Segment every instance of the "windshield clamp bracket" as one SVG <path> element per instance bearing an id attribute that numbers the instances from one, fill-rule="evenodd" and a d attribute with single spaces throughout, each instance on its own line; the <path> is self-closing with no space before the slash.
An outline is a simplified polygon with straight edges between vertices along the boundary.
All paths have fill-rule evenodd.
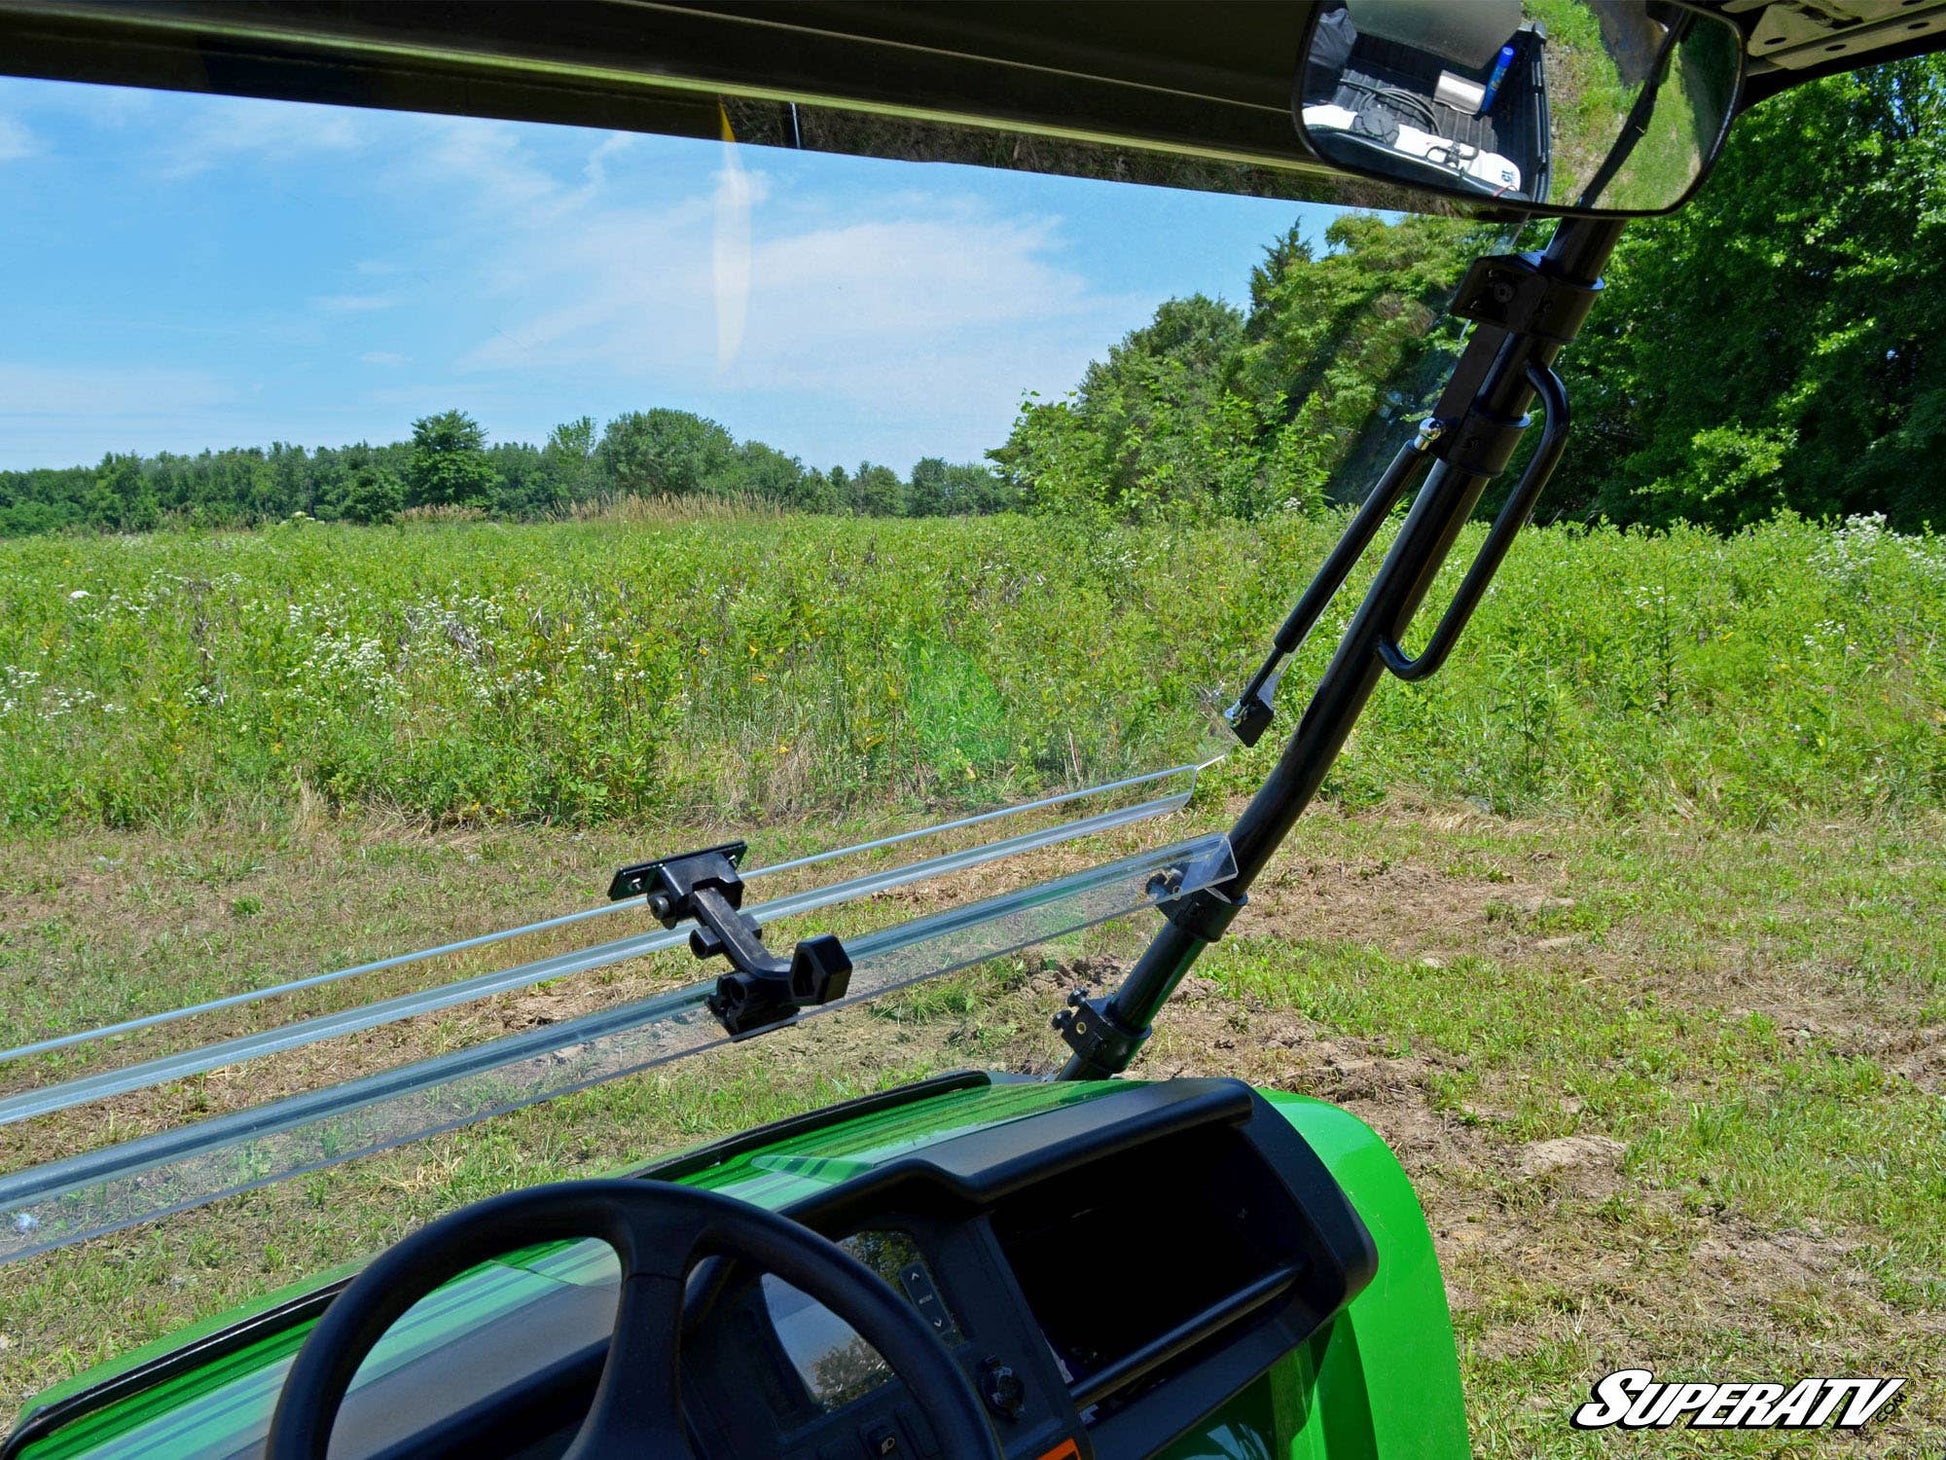
<path id="1" fill-rule="evenodd" d="M 1214 887 L 1205 887 L 1188 896 L 1163 905 L 1160 910 L 1166 919 L 1205 944 L 1217 942 L 1248 901 L 1247 893 L 1239 892 L 1229 896 Z"/>
<path id="2" fill-rule="evenodd" d="M 611 901 L 644 895 L 650 913 L 668 930 L 693 919 L 688 945 L 697 959 L 726 956 L 734 971 L 721 977 L 707 1004 L 732 1037 L 753 1033 L 793 1018 L 803 1007 L 826 1004 L 844 996 L 848 988 L 853 962 L 838 938 L 827 933 L 799 941 L 787 961 L 764 947 L 758 920 L 741 911 L 745 886 L 738 870 L 747 845 L 739 841 L 633 865 L 617 871 L 609 889 Z"/>
<path id="3" fill-rule="evenodd" d="M 1574 283 L 1545 271 L 1539 254 L 1484 256 L 1473 261 L 1450 308 L 1450 314 L 1505 332 L 1564 345 L 1573 341 L 1602 291 L 1600 280 L 1592 284 Z"/>
<path id="4" fill-rule="evenodd" d="M 1085 987 L 1070 991 L 1067 1007 L 1053 1017 L 1052 1025 L 1077 1056 L 1093 1065 L 1123 1070 L 1152 1033 L 1151 1028 L 1131 1029 L 1114 1011 L 1112 997 L 1090 999 Z"/>

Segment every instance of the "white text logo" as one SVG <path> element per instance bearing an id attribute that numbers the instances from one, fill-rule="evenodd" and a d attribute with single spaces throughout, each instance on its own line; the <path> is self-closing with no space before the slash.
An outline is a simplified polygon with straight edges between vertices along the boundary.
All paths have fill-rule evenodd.
<path id="1" fill-rule="evenodd" d="M 1612 1372 L 1592 1386 L 1591 1401 L 1580 1406 L 1571 1418 L 1575 1428 L 1668 1428 L 1680 1422 L 1691 1428 L 1810 1429 L 1833 1423 L 1840 1429 L 1857 1429 L 1878 1413 L 1906 1382 L 1905 1378 L 1807 1378 L 1791 1384 L 1772 1382 L 1713 1383 L 1658 1382 L 1650 1370 L 1629 1369 Z"/>

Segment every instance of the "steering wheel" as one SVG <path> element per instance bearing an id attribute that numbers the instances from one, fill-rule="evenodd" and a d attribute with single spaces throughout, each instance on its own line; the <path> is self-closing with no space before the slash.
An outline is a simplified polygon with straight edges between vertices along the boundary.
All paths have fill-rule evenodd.
<path id="1" fill-rule="evenodd" d="M 639 1178 L 566 1182 L 519 1190 L 473 1205 L 430 1224 L 381 1255 L 338 1295 L 303 1345 L 284 1384 L 268 1435 L 267 1460 L 325 1460 L 334 1423 L 358 1366 L 391 1325 L 419 1300 L 455 1276 L 498 1256 L 547 1241 L 593 1238 L 607 1242 L 621 1258 L 622 1284 L 613 1339 L 596 1395 L 565 1460 L 622 1455 L 674 1460 L 696 1456 L 680 1412 L 679 1349 L 686 1280 L 694 1264 L 710 1255 L 742 1261 L 782 1278 L 841 1317 L 883 1356 L 929 1421 L 946 1454 L 978 1460 L 1004 1460 L 972 1385 L 916 1310 L 849 1253 L 797 1222 L 721 1194 Z"/>

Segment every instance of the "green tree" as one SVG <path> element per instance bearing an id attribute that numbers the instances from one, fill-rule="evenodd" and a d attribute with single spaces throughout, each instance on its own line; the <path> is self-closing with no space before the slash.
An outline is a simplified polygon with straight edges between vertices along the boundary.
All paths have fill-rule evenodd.
<path id="1" fill-rule="evenodd" d="M 608 423 L 597 453 L 610 489 L 618 494 L 645 496 L 685 496 L 731 489 L 728 481 L 735 461 L 736 444 L 729 432 L 716 422 L 684 411 L 661 408 L 621 415 Z"/>
<path id="2" fill-rule="evenodd" d="M 1324 233 L 1325 252 L 1315 254 L 1295 231 L 1273 245 L 1252 275 L 1246 344 L 1239 350 L 1233 373 L 1235 391 L 1253 404 L 1264 423 L 1268 503 L 1317 501 L 1335 483 L 1333 495 L 1352 496 L 1368 484 L 1374 464 L 1360 452 L 1375 416 L 1391 400 L 1394 411 L 1428 405 L 1451 357 L 1459 326 L 1443 312 L 1470 259 L 1504 244 L 1503 231 L 1440 217 L 1409 216 L 1390 222 L 1371 214 L 1349 214 L 1333 221 Z"/>
<path id="3" fill-rule="evenodd" d="M 487 455 L 483 428 L 463 411 L 451 410 L 414 421 L 411 455 L 405 481 L 411 505 L 446 505 L 484 509 L 492 505 L 499 479 Z"/>
<path id="4" fill-rule="evenodd" d="M 540 520 L 556 515 L 569 499 L 564 491 L 554 463 L 543 450 L 523 442 L 502 442 L 491 448 L 487 456 L 497 479 L 491 508 L 495 515 L 516 520 Z"/>
<path id="5" fill-rule="evenodd" d="M 392 522 L 404 505 L 405 489 L 397 475 L 382 464 L 368 460 L 350 469 L 338 504 L 340 516 L 353 523 L 379 524 Z"/>
<path id="6" fill-rule="evenodd" d="M 906 513 L 911 516 L 978 515 L 1004 510 L 1012 500 L 1012 493 L 991 470 L 977 463 L 952 464 L 939 457 L 926 457 L 915 464 L 906 490 Z"/>
<path id="7" fill-rule="evenodd" d="M 596 426 L 592 417 L 585 415 L 553 427 L 542 454 L 559 498 L 569 504 L 590 500 L 598 494 L 599 473 L 596 455 L 599 442 Z"/>
<path id="8" fill-rule="evenodd" d="M 799 460 L 760 442 L 750 441 L 737 446 L 733 466 L 729 474 L 738 490 L 783 507 L 809 511 L 829 511 L 829 503 L 822 499 L 821 482 L 815 485 Z"/>
<path id="9" fill-rule="evenodd" d="M 1077 391 L 1066 400 L 1046 402 L 1029 397 L 1009 441 L 990 455 L 1005 478 L 1036 509 L 1138 520 L 1168 512 L 1205 510 L 1220 466 L 1205 454 L 1211 440 L 1198 429 L 1223 395 L 1235 355 L 1243 340 L 1243 315 L 1230 305 L 1199 295 L 1164 302 L 1149 325 L 1133 331 L 1086 371 Z"/>
<path id="10" fill-rule="evenodd" d="M 1739 120 L 1717 171 L 1691 206 L 1667 218 L 1630 225 L 1607 271 L 1608 295 L 1563 363 L 1578 421 L 1553 494 L 1558 510 L 1627 523 L 1665 524 L 1685 520 L 1728 530 L 1763 519 L 1783 506 L 1817 518 L 1884 511 L 1894 527 L 1946 526 L 1946 501 L 1936 465 L 1946 451 L 1946 58 L 1936 56 L 1833 77 L 1784 92 Z"/>
<path id="11" fill-rule="evenodd" d="M 1294 230 L 1273 242 L 1252 275 L 1249 313 L 1201 296 L 1165 302 L 1149 325 L 1133 332 L 1088 370 L 1067 400 L 1024 402 L 1010 439 L 990 455 L 1006 482 L 1034 510 L 1136 522 L 1153 517 L 1258 516 L 1268 511 L 1315 508 L 1335 473 L 1364 466 L 1354 455 L 1368 421 L 1387 398 L 1424 392 L 1427 364 L 1455 336 L 1440 311 L 1470 258 L 1496 240 L 1496 232 L 1448 219 L 1408 217 L 1395 222 L 1355 213 L 1330 225 L 1321 254 Z"/>
<path id="12" fill-rule="evenodd" d="M 849 480 L 848 491 L 850 510 L 859 515 L 882 516 L 903 516 L 905 509 L 905 483 L 891 468 L 865 461 Z"/>
<path id="13" fill-rule="evenodd" d="M 141 458 L 133 454 L 108 453 L 96 470 L 87 510 L 88 521 L 109 530 L 130 532 L 151 530 L 160 524 L 161 506 Z"/>

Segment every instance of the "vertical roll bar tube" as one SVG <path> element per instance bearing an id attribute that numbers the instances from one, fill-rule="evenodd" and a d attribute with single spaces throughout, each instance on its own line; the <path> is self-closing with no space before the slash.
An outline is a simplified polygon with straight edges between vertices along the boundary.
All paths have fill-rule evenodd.
<path id="1" fill-rule="evenodd" d="M 1529 370 L 1551 367 L 1565 340 L 1531 319 L 1525 329 L 1496 327 L 1475 311 L 1477 323 L 1453 375 L 1480 379 L 1465 420 L 1446 423 L 1445 449 L 1430 470 L 1395 540 L 1279 760 L 1230 832 L 1238 869 L 1236 877 L 1210 892 L 1182 900 L 1115 994 L 1091 1011 L 1114 1037 L 1073 1054 L 1057 1079 L 1102 1079 L 1121 1072 L 1146 1037 L 1156 1014 L 1208 944 L 1216 939 L 1244 902 L 1249 888 L 1312 800 L 1386 668 L 1379 646 L 1399 642 L 1494 472 L 1468 469 L 1460 462 L 1496 456 L 1503 466 L 1535 394 Z M 1534 270 L 1539 284 L 1559 284 L 1585 292 L 1595 286 L 1624 225 L 1609 219 L 1563 219 Z M 1515 290 L 1497 281 L 1495 298 L 1511 305 Z"/>

